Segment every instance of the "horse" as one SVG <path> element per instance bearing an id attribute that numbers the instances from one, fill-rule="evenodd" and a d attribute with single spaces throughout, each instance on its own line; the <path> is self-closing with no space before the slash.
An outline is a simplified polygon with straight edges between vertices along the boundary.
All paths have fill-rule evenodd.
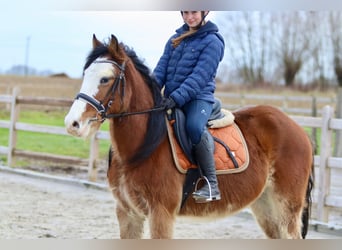
<path id="1" fill-rule="evenodd" d="M 182 190 L 185 176 L 176 169 L 167 135 L 167 123 L 165 110 L 161 106 L 162 94 L 149 69 L 137 55 L 134 50 L 118 40 L 113 34 L 105 41 L 99 41 L 94 34 L 92 40 L 93 47 L 86 60 L 83 70 L 83 80 L 80 91 L 65 118 L 66 129 L 71 135 L 86 138 L 94 134 L 105 120 L 109 120 L 109 130 L 111 145 L 107 175 L 109 187 L 116 201 L 116 215 L 119 223 L 120 238 L 137 239 L 144 237 L 144 222 L 148 220 L 151 238 L 172 238 L 175 219 L 179 216 L 206 218 L 221 218 L 231 215 L 249 207 L 261 229 L 268 238 L 291 238 L 296 239 L 305 238 L 307 233 L 313 183 L 313 147 L 309 137 L 303 129 L 284 113 L 275 107 L 264 105 L 248 107 L 233 111 L 235 122 L 241 130 L 249 150 L 250 160 L 248 168 L 242 172 L 236 174 L 218 175 L 219 188 L 221 192 L 221 200 L 207 203 L 196 203 L 191 197 L 181 207 Z"/>

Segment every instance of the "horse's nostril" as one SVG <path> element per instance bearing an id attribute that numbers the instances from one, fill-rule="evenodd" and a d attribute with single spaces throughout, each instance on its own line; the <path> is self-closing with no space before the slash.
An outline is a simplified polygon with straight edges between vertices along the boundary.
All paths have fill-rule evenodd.
<path id="1" fill-rule="evenodd" d="M 73 127 L 78 129 L 79 127 L 79 123 L 76 121 L 75 120 L 72 124 Z"/>

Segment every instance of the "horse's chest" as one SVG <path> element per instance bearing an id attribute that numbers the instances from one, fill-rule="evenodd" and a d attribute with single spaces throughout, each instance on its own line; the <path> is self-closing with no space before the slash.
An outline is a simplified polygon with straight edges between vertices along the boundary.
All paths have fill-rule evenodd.
<path id="1" fill-rule="evenodd" d="M 135 213 L 142 215 L 146 215 L 148 210 L 148 203 L 146 199 L 143 194 L 142 189 L 138 184 L 133 181 L 135 180 L 128 179 L 127 176 L 122 175 L 117 179 L 117 183 L 115 185 L 115 189 L 114 196 L 122 203 L 123 203 L 130 208 L 135 211 Z"/>

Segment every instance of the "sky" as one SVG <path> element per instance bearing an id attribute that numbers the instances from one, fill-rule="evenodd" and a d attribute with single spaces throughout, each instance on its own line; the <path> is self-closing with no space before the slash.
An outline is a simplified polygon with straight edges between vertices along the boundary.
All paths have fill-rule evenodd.
<path id="1" fill-rule="evenodd" d="M 60 11 L 33 11 L 14 17 L 12 13 L 3 12 L 0 17 L 0 32 L 1 36 L 0 43 L 0 72 L 4 72 L 14 65 L 27 65 L 39 71 L 50 70 L 56 73 L 65 73 L 74 78 L 79 78 L 82 74 L 82 69 L 87 55 L 91 49 L 93 33 L 101 41 L 106 41 L 112 33 L 122 42 L 135 50 L 139 57 L 145 60 L 146 64 L 151 68 L 155 66 L 162 53 L 167 39 L 183 24 L 179 11 Z"/>
<path id="2" fill-rule="evenodd" d="M 228 0 L 193 0 L 181 1 L 177 0 L 168 2 L 159 0 L 127 0 L 123 1 L 111 0 L 32 0 L 28 1 L 14 0 L 9 1 L 5 0 L 6 4 L 2 3 L 0 11 L 0 74 L 6 71 L 14 65 L 27 65 L 39 71 L 50 70 L 56 73 L 65 73 L 74 78 L 81 77 L 85 59 L 91 48 L 93 33 L 100 40 L 104 41 L 114 34 L 120 41 L 133 48 L 141 58 L 145 59 L 146 64 L 152 69 L 156 64 L 163 51 L 164 46 L 167 40 L 183 23 L 178 9 L 188 9 L 194 6 L 200 9 L 223 10 L 263 10 L 304 9 L 308 7 L 312 9 L 322 8 L 318 3 L 323 3 L 327 6 L 331 6 L 331 0 L 316 0 L 314 5 L 305 3 L 308 0 L 296 0 L 295 6 L 292 0 L 284 2 L 265 0 L 256 0 L 252 2 L 248 0 L 232 1 Z M 215 21 L 216 11 L 211 11 L 207 19 Z M 299 5 L 302 1 L 304 5 Z M 165 11 L 169 9 L 174 11 Z"/>

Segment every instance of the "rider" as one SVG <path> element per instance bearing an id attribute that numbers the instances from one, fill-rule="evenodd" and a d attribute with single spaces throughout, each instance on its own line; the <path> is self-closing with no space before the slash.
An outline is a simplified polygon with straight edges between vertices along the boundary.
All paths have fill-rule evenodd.
<path id="1" fill-rule="evenodd" d="M 206 183 L 202 188 L 192 193 L 196 201 L 201 203 L 221 199 L 220 192 L 218 188 L 215 166 L 213 155 L 214 151 L 214 141 L 206 126 L 212 111 L 214 101 L 215 79 L 217 68 L 223 57 L 224 51 L 224 41 L 222 37 L 218 32 L 218 28 L 213 22 L 204 20 L 210 11 L 181 11 L 181 13 L 184 23 L 167 42 L 162 56 L 153 72 L 159 86 L 161 88 L 165 87 L 163 105 L 168 109 L 177 107 L 182 109 L 186 117 L 186 131 L 193 145 L 193 153 L 197 163 L 210 185 Z"/>

